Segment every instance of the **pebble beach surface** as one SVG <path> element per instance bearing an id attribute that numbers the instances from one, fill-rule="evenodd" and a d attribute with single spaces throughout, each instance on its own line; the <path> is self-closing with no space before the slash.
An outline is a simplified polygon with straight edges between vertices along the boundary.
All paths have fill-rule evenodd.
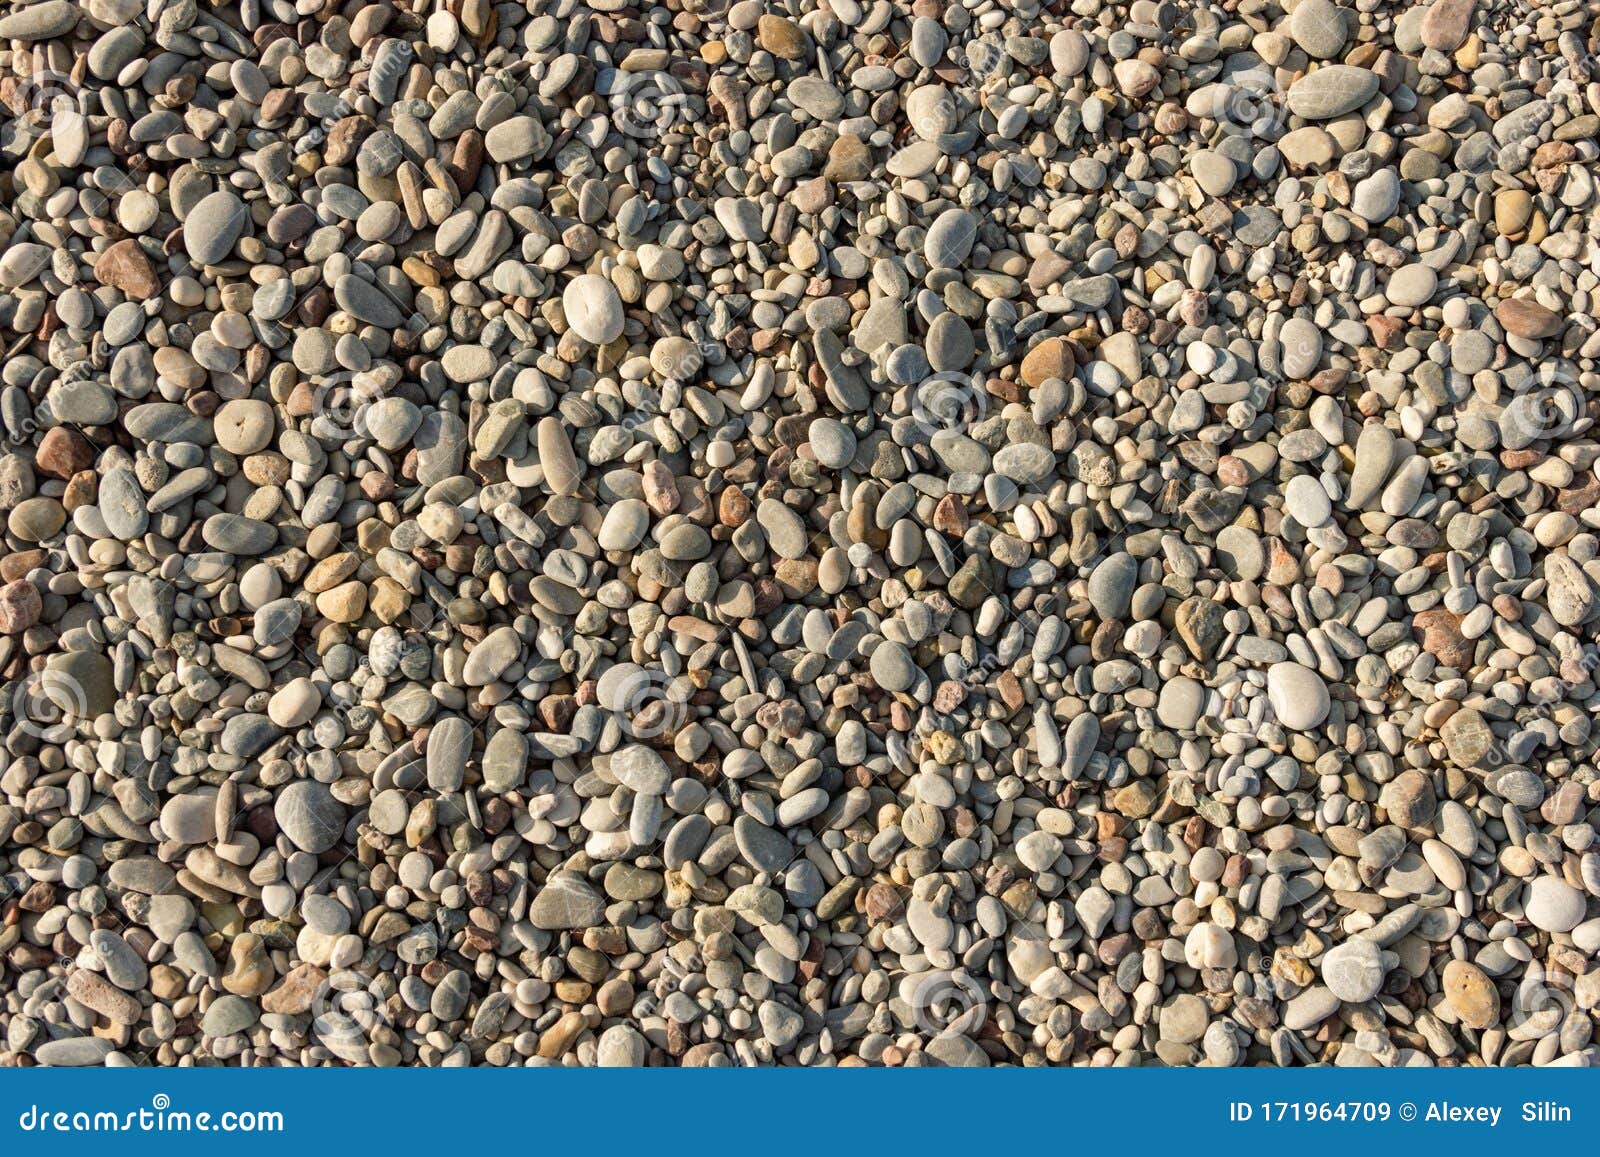
<path id="1" fill-rule="evenodd" d="M 1581 0 L 1157 2 L 1153 0 L 396 0 L 0 0 L 0 999 L 0 1065 L 1340 1065 L 1583 1065 L 1599 1059 L 1600 440 L 1600 15 Z"/>

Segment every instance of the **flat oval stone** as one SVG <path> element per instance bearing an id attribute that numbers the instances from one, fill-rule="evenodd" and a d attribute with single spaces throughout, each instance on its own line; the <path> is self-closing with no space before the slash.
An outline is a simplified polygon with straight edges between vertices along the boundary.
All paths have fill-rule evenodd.
<path id="1" fill-rule="evenodd" d="M 99 507 L 107 529 L 118 541 L 131 542 L 142 536 L 149 523 L 147 499 L 130 469 L 113 469 L 101 479 L 99 494 Z"/>
<path id="2" fill-rule="evenodd" d="M 1432 297 L 1438 282 L 1437 273 L 1430 267 L 1417 262 L 1396 270 L 1390 277 L 1385 289 L 1385 294 L 1392 304 L 1408 307 L 1416 307 L 1426 304 Z"/>
<path id="3" fill-rule="evenodd" d="M 0 40 L 13 40 L 27 42 L 45 41 L 62 36 L 74 29 L 78 23 L 82 9 L 70 0 L 44 0 L 46 2 L 22 6 L 0 19 Z"/>
<path id="4" fill-rule="evenodd" d="M 1495 317 L 1509 334 L 1520 338 L 1535 340 L 1552 337 L 1560 333 L 1565 326 L 1560 316 L 1537 302 L 1527 298 L 1512 298 L 1500 302 L 1495 309 Z"/>
<path id="5" fill-rule="evenodd" d="M 281 832 L 300 850 L 316 854 L 327 851 L 336 845 L 343 833 L 346 815 L 344 806 L 335 799 L 326 785 L 312 780 L 297 780 L 284 788 L 279 794 L 274 807 L 274 817 Z"/>
<path id="6" fill-rule="evenodd" d="M 910 689 L 919 673 L 910 653 L 904 645 L 892 640 L 885 640 L 874 649 L 870 658 L 870 668 L 874 679 L 885 691 L 902 692 Z"/>
<path id="7" fill-rule="evenodd" d="M 485 789 L 492 792 L 507 792 L 517 789 L 527 776 L 528 743 L 525 737 L 510 728 L 502 728 L 490 737 L 481 758 Z"/>
<path id="8" fill-rule="evenodd" d="M 207 544 L 217 550 L 237 555 L 261 555 L 272 549 L 278 543 L 278 529 L 272 524 L 240 515 L 223 513 L 214 515 L 207 519 L 202 528 L 202 537 Z"/>
<path id="9" fill-rule="evenodd" d="M 1138 572 L 1138 564 L 1128 552 L 1122 551 L 1114 554 L 1096 564 L 1090 575 L 1088 583 L 1088 597 L 1097 615 L 1104 620 L 1119 620 L 1125 618 L 1130 610 Z"/>
<path id="10" fill-rule="evenodd" d="M 562 303 L 567 322 L 578 336 L 595 345 L 604 345 L 618 338 L 622 333 L 625 319 L 621 300 L 615 287 L 603 277 L 593 274 L 583 274 L 573 279 L 563 292 Z"/>
<path id="11" fill-rule="evenodd" d="M 1322 526 L 1329 522 L 1332 516 L 1332 502 L 1326 491 L 1315 477 L 1302 474 L 1291 478 L 1285 488 L 1285 509 L 1302 527 L 1313 528 Z"/>
<path id="12" fill-rule="evenodd" d="M 1331 0 L 1301 0 L 1293 9 L 1288 28 L 1295 41 L 1309 56 L 1325 60 L 1337 57 L 1345 46 L 1347 35 L 1343 11 Z"/>
<path id="13" fill-rule="evenodd" d="M 447 715 L 435 721 L 429 733 L 426 748 L 426 767 L 428 787 L 436 792 L 447 793 L 459 791 L 464 781 L 465 771 L 471 755 L 474 731 L 468 721 L 457 716 Z"/>
<path id="14" fill-rule="evenodd" d="M 249 221 L 249 213 L 244 204 L 233 192 L 224 189 L 211 193 L 195 205 L 183 222 L 184 245 L 189 257 L 198 265 L 211 265 L 221 262 L 232 250 Z"/>
<path id="15" fill-rule="evenodd" d="M 1380 82 L 1377 74 L 1366 69 L 1344 64 L 1324 65 L 1303 76 L 1290 87 L 1287 98 L 1288 107 L 1292 113 L 1308 120 L 1327 120 L 1342 116 L 1363 106 L 1377 94 Z"/>
<path id="16" fill-rule="evenodd" d="M 571 872 L 559 872 L 551 875 L 539 890 L 529 908 L 528 919 L 537 928 L 555 931 L 589 928 L 597 925 L 603 919 L 605 907 L 604 900 L 588 881 Z"/>
<path id="17" fill-rule="evenodd" d="M 807 552 L 809 541 L 804 522 L 798 514 L 788 506 L 774 499 L 764 499 L 758 506 L 756 512 L 757 521 L 766 532 L 769 546 L 781 558 L 794 560 L 804 557 Z"/>
<path id="18" fill-rule="evenodd" d="M 1003 447 L 994 456 L 993 467 L 996 472 L 1025 485 L 1041 481 L 1055 469 L 1055 455 L 1048 447 L 1030 443 L 1014 443 Z"/>
<path id="19" fill-rule="evenodd" d="M 738 816 L 734 822 L 735 840 L 740 853 L 749 864 L 758 871 L 774 873 L 782 869 L 793 859 L 794 850 L 788 839 L 781 833 L 747 816 Z"/>
<path id="20" fill-rule="evenodd" d="M 1381 947 L 1373 940 L 1363 937 L 1356 937 L 1330 948 L 1324 955 L 1322 966 L 1322 978 L 1330 992 L 1344 1003 L 1363 1003 L 1378 995 L 1388 970 Z"/>
<path id="21" fill-rule="evenodd" d="M 1323 346 L 1322 333 L 1315 324 L 1305 318 L 1295 317 L 1284 324 L 1279 335 L 1283 373 L 1288 379 L 1302 379 L 1308 377 L 1320 362 Z"/>
<path id="22" fill-rule="evenodd" d="M 665 760 L 655 751 L 641 744 L 632 744 L 620 749 L 611 756 L 610 766 L 612 774 L 625 786 L 637 793 L 652 795 L 663 795 L 673 781 L 671 771 Z"/>
<path id="23" fill-rule="evenodd" d="M 1292 730 L 1307 731 L 1318 727 L 1328 716 L 1330 709 L 1330 696 L 1325 682 L 1317 673 L 1297 663 L 1281 662 L 1272 665 L 1267 671 L 1267 685 L 1269 701 L 1278 720 L 1283 726 Z"/>
<path id="24" fill-rule="evenodd" d="M 393 330 L 402 324 L 404 317 L 398 304 L 384 291 L 369 281 L 351 274 L 340 276 L 334 286 L 334 295 L 337 305 L 361 322 Z"/>
<path id="25" fill-rule="evenodd" d="M 522 642 L 515 629 L 509 625 L 496 629 L 475 646 L 468 656 L 462 670 L 463 681 L 469 686 L 486 686 L 498 679 L 520 657 L 522 650 Z"/>
<path id="26" fill-rule="evenodd" d="M 1535 927 L 1547 932 L 1568 932 L 1584 921 L 1587 903 L 1583 893 L 1555 876 L 1542 875 L 1529 884 L 1524 899 L 1524 910 L 1528 919 Z"/>
<path id="27" fill-rule="evenodd" d="M 1157 718 L 1166 726 L 1182 731 L 1191 730 L 1198 721 L 1205 702 L 1205 687 L 1195 680 L 1186 676 L 1179 676 L 1165 682 L 1161 688 L 1156 709 Z"/>
<path id="28" fill-rule="evenodd" d="M 929 265 L 936 269 L 951 269 L 959 267 L 971 251 L 976 239 L 977 226 L 974 216 L 965 209 L 951 208 L 940 214 L 928 228 L 925 241 L 925 252 Z"/>
<path id="29" fill-rule="evenodd" d="M 214 440 L 212 420 L 201 417 L 174 403 L 155 402 L 133 407 L 124 417 L 125 427 L 133 437 L 148 441 L 210 445 Z"/>

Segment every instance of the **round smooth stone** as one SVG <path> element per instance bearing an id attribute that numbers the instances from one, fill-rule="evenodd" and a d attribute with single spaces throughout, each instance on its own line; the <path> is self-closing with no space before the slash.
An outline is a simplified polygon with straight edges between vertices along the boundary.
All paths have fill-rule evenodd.
<path id="1" fill-rule="evenodd" d="M 1537 878 L 1528 886 L 1524 902 L 1524 910 L 1528 919 L 1535 927 L 1547 932 L 1568 932 L 1583 922 L 1588 904 L 1583 893 L 1555 876 L 1545 875 Z"/>
<path id="2" fill-rule="evenodd" d="M 1309 731 L 1325 721 L 1330 712 L 1330 695 L 1321 675 L 1293 661 L 1272 664 L 1267 673 L 1267 686 L 1269 702 L 1279 723 L 1290 730 Z"/>
<path id="3" fill-rule="evenodd" d="M 622 301 L 615 287 L 603 277 L 593 274 L 583 274 L 573 279 L 563 292 L 562 305 L 568 324 L 579 337 L 594 345 L 606 345 L 621 336 L 625 321 Z"/>

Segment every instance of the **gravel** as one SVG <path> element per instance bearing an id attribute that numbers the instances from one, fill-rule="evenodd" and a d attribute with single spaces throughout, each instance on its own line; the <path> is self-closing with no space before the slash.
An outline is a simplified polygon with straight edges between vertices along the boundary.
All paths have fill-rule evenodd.
<path id="1" fill-rule="evenodd" d="M 350 5 L 306 15 L 284 0 L 208 6 L 41 0 L 0 10 L 0 518 L 0 1066 L 1589 1065 L 1600 989 L 1600 773 L 1595 765 L 1600 567 L 1596 26 L 1586 4 L 1451 0 L 1399 8 L 1318 0 L 1254 5 L 831 3 Z"/>

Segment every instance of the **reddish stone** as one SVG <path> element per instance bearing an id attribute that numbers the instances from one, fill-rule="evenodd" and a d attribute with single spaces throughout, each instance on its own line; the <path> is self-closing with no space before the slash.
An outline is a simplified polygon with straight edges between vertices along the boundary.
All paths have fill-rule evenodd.
<path id="1" fill-rule="evenodd" d="M 1055 378 L 1070 379 L 1074 372 L 1076 362 L 1071 350 L 1063 338 L 1049 337 L 1032 347 L 1023 358 L 1020 370 L 1023 383 L 1030 388 L 1036 388 L 1045 381 Z"/>
<path id="2" fill-rule="evenodd" d="M 363 496 L 372 501 L 384 501 L 392 497 L 395 491 L 394 481 L 389 475 L 376 471 L 372 471 L 362 476 L 360 487 Z"/>
<path id="3" fill-rule="evenodd" d="M 1247 486 L 1259 476 L 1247 461 L 1233 455 L 1224 455 L 1218 460 L 1216 474 L 1217 480 L 1225 486 Z"/>
<path id="4" fill-rule="evenodd" d="M 1582 485 L 1559 491 L 1557 495 L 1557 508 L 1566 514 L 1577 515 L 1600 503 L 1600 480 L 1591 477 Z"/>
<path id="5" fill-rule="evenodd" d="M 1440 606 L 1420 613 L 1413 617 L 1413 628 L 1421 634 L 1421 644 L 1426 651 L 1436 656 L 1442 665 L 1459 670 L 1466 670 L 1470 664 L 1475 648 L 1475 643 L 1462 637 L 1459 628 L 1461 617 Z"/>
<path id="6" fill-rule="evenodd" d="M 143 301 L 159 293 L 161 286 L 151 262 L 135 240 L 127 239 L 113 244 L 100 255 L 93 268 L 95 277 L 103 285 L 110 286 L 122 291 L 130 300 Z"/>
<path id="7" fill-rule="evenodd" d="M 1531 340 L 1548 338 L 1560 333 L 1564 324 L 1560 316 L 1533 300 L 1523 298 L 1503 300 L 1496 308 L 1495 316 L 1508 333 L 1517 337 Z"/>
<path id="8" fill-rule="evenodd" d="M 968 526 L 969 520 L 964 504 L 959 495 L 947 492 L 936 505 L 933 514 L 933 524 L 935 529 L 943 533 L 959 535 L 964 534 Z"/>
<path id="9" fill-rule="evenodd" d="M 1025 701 L 1025 695 L 1017 678 L 1010 670 L 1002 672 L 996 681 L 996 688 L 1003 702 L 1010 711 L 1015 711 L 1021 708 Z"/>
<path id="10" fill-rule="evenodd" d="M 1375 345 L 1380 349 L 1389 349 L 1395 336 L 1402 327 L 1402 323 L 1396 319 L 1390 318 L 1384 315 L 1378 314 L 1367 319 L 1367 324 Z"/>
<path id="11" fill-rule="evenodd" d="M 9 635 L 20 634 L 37 623 L 42 613 L 42 599 L 36 587 L 26 580 L 19 580 L 0 587 L 0 632 Z"/>
<path id="12" fill-rule="evenodd" d="M 57 426 L 47 430 L 41 440 L 35 456 L 35 468 L 46 475 L 65 480 L 80 472 L 92 467 L 95 455 L 93 448 L 81 434 L 69 427 Z"/>
<path id="13" fill-rule="evenodd" d="M 44 564 L 48 558 L 48 552 L 41 549 L 14 552 L 0 560 L 0 582 L 12 582 L 23 578 L 33 569 Z"/>
<path id="14" fill-rule="evenodd" d="M 962 683 L 952 680 L 946 680 L 940 684 L 935 693 L 934 700 L 935 711 L 948 714 L 960 706 L 967 698 L 967 688 Z"/>
<path id="15" fill-rule="evenodd" d="M 864 913 L 871 922 L 876 923 L 892 920 L 902 911 L 902 900 L 893 885 L 880 881 L 873 884 L 863 895 L 862 905 Z"/>
<path id="16" fill-rule="evenodd" d="M 729 487 L 722 491 L 718 500 L 718 511 L 719 521 L 725 526 L 736 528 L 744 524 L 748 519 L 751 508 L 751 503 L 748 497 L 735 487 Z"/>
<path id="17" fill-rule="evenodd" d="M 1419 34 L 1424 46 L 1442 53 L 1452 53 L 1465 42 L 1470 31 L 1477 0 L 1437 0 L 1426 8 L 1420 24 Z"/>
<path id="18" fill-rule="evenodd" d="M 279 985 L 261 998 L 262 1008 L 267 1012 L 280 1015 L 299 1015 L 309 1010 L 326 979 L 326 974 L 317 966 L 307 963 L 302 963 L 289 973 Z"/>

